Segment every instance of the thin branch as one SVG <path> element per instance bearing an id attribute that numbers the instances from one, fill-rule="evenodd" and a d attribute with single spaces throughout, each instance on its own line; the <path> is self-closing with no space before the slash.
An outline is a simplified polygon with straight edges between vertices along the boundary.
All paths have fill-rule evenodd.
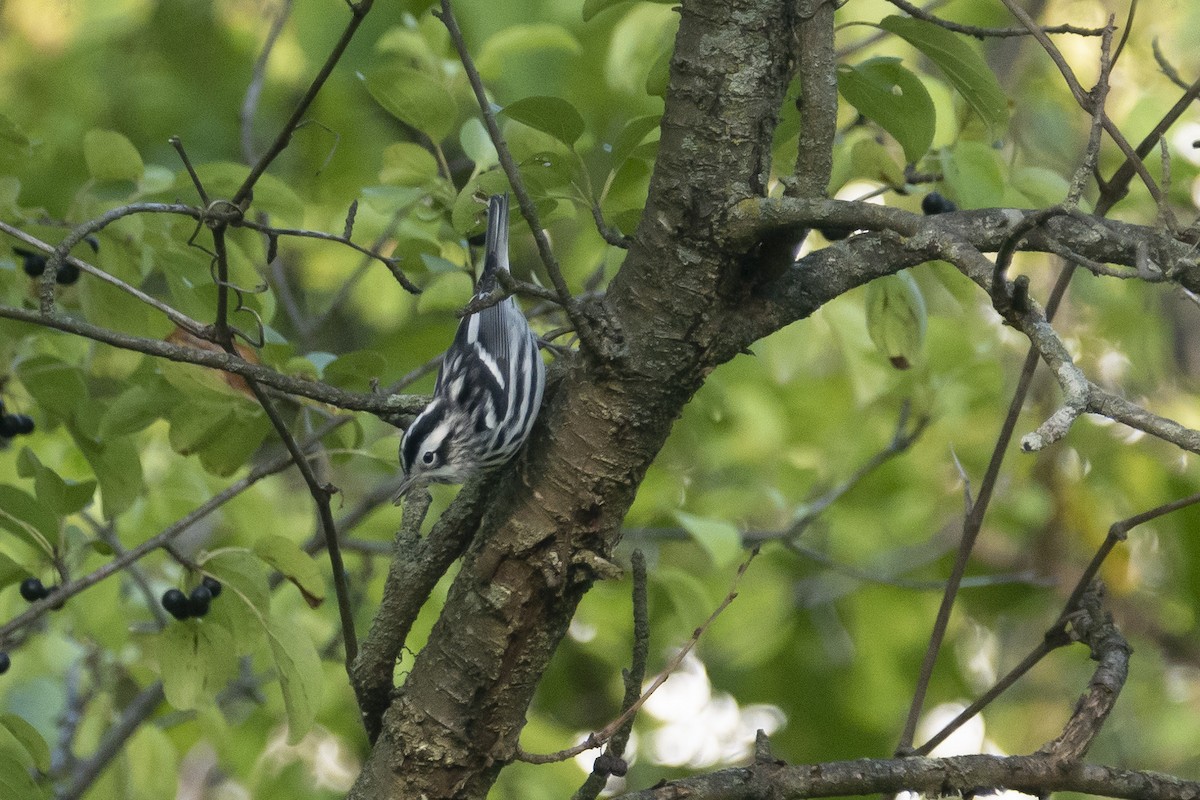
<path id="1" fill-rule="evenodd" d="M 219 350 L 207 350 L 176 345 L 166 341 L 124 334 L 56 313 L 48 318 L 33 310 L 0 305 L 0 318 L 7 318 L 74 334 L 119 348 L 140 352 L 174 361 L 193 364 L 236 374 L 272 387 L 288 394 L 305 397 L 346 410 L 365 411 L 381 415 L 411 414 L 419 412 L 428 402 L 428 396 L 384 395 L 344 391 L 320 382 L 286 375 Z"/>
<path id="2" fill-rule="evenodd" d="M 1027 354 L 1012 398 L 998 435 L 976 499 L 964 519 L 960 544 L 934 624 L 897 749 L 898 754 L 910 750 L 939 652 L 949 624 L 950 615 L 997 481 L 1004 458 L 1015 431 L 1018 418 L 1026 399 L 1039 358 L 1037 348 L 1031 347 Z M 1047 305 L 1047 319 L 1052 318 L 1074 272 L 1074 267 L 1068 267 L 1060 274 Z"/>
<path id="3" fill-rule="evenodd" d="M 369 739 L 375 741 L 381 729 L 383 713 L 391 703 L 394 666 L 421 609 L 439 580 L 466 549 L 478 529 L 488 497 L 485 475 L 468 482 L 423 540 L 419 534 L 419 507 L 406 507 L 404 524 L 397 533 L 393 555 L 378 608 L 351 673 L 351 680 Z"/>
<path id="4" fill-rule="evenodd" d="M 1031 35 L 1031 31 L 1026 28 L 991 28 L 962 24 L 939 17 L 922 8 L 903 0 L 888 0 L 896 7 L 915 18 L 930 22 L 951 31 L 971 36 L 978 39 L 1019 37 Z M 1086 28 L 1068 24 L 1061 24 L 1053 26 L 1043 26 L 1039 29 L 1045 34 L 1068 34 L 1082 36 L 1101 36 L 1104 28 Z"/>
<path id="5" fill-rule="evenodd" d="M 95 266 L 74 256 L 68 255 L 64 258 L 64 263 L 71 264 L 86 273 L 110 284 L 163 313 L 172 322 L 196 336 L 203 338 L 206 334 L 206 325 L 194 319 Z M 0 232 L 5 233 L 42 252 L 51 254 L 56 250 L 54 246 L 0 220 Z"/>
<path id="6" fill-rule="evenodd" d="M 242 156 L 247 163 L 255 161 L 253 138 L 253 125 L 266 75 L 266 69 L 268 61 L 275 44 L 291 14 L 293 0 L 282 0 L 278 12 L 272 22 L 261 50 L 252 70 L 252 76 L 246 90 L 239 114 Z"/>
<path id="7" fill-rule="evenodd" d="M 121 753 L 128 741 L 143 723 L 150 718 L 165 698 L 162 683 L 156 682 L 137 694 L 124 709 L 118 722 L 106 731 L 95 752 L 87 759 L 78 764 L 67 786 L 55 794 L 56 800 L 78 800 L 84 796 L 111 761 Z"/>
<path id="8" fill-rule="evenodd" d="M 764 798 L 807 798 L 891 794 L 908 790 L 928 797 L 981 796 L 981 787 L 1001 787 L 1043 798 L 1055 792 L 1074 792 L 1090 796 L 1124 798 L 1131 800 L 1193 800 L 1200 795 L 1200 782 L 1184 780 L 1163 774 L 1086 763 L 1067 766 L 1044 754 L 1019 756 L 970 755 L 931 759 L 868 759 L 800 765 L 758 764 L 748 767 L 729 768 L 678 780 L 664 781 L 651 788 L 621 796 L 621 800 L 675 800 L 679 798 L 719 797 L 723 800 L 760 800 Z"/>
<path id="9" fill-rule="evenodd" d="M 1030 32 L 1047 53 L 1059 70 L 1080 107 L 1090 113 L 1094 111 L 1095 98 L 1083 89 L 1073 71 L 1059 49 L 1039 27 L 1026 10 L 1017 4 L 1016 0 L 1001 0 L 1006 7 Z M 1138 154 L 1126 139 L 1123 133 L 1107 115 L 1102 114 L 1102 127 L 1126 157 L 1128 162 L 1141 178 L 1171 230 L 1175 229 L 1176 221 L 1165 197 Z"/>
<path id="10" fill-rule="evenodd" d="M 737 570 L 730 589 L 721 602 L 701 625 L 695 629 L 691 637 L 658 674 L 651 683 L 625 711 L 601 730 L 588 735 L 585 741 L 573 747 L 548 754 L 532 754 L 517 746 L 517 760 L 533 764 L 543 764 L 560 762 L 605 744 L 630 721 L 641 707 L 680 665 L 714 621 L 736 598 L 738 584 L 759 551 L 757 545 Z"/>
<path id="11" fill-rule="evenodd" d="M 330 498 L 336 491 L 335 487 L 319 482 L 300 446 L 280 415 L 273 400 L 255 381 L 248 379 L 247 383 L 268 416 L 291 456 L 292 461 L 299 470 L 317 507 L 321 530 L 329 557 L 345 647 L 345 662 L 348 678 L 358 653 L 358 645 L 344 564 L 338 542 L 336 525 L 332 513 Z"/>
<path id="12" fill-rule="evenodd" d="M 235 205 L 239 205 L 249 198 L 256 183 L 273 161 L 288 145 L 294 132 L 339 61 L 350 42 L 373 5 L 373 0 L 358 0 L 352 3 L 348 0 L 347 5 L 351 13 L 351 18 L 319 71 L 298 102 L 292 113 L 269 148 L 256 162 L 230 201 Z"/>
<path id="13" fill-rule="evenodd" d="M 421 289 L 411 282 L 400 268 L 400 260 L 381 255 L 377 252 L 378 244 L 368 247 L 357 244 L 344 234 L 334 234 L 315 230 L 279 228 L 243 219 L 237 226 L 252 229 L 268 235 L 308 238 L 334 242 L 350 248 L 360 253 L 366 258 L 376 260 L 385 265 L 403 288 L 413 294 L 421 294 Z"/>
<path id="14" fill-rule="evenodd" d="M 456 49 L 476 98 L 487 130 L 495 148 L 502 167 L 517 198 L 522 215 L 528 222 L 538 248 L 539 254 L 553 285 L 559 300 L 579 335 L 582 343 L 596 355 L 603 355 L 604 349 L 594 331 L 590 321 L 580 310 L 565 280 L 539 216 L 497 122 L 482 81 L 458 24 L 450 0 L 441 0 L 441 12 L 434 12 L 444 24 Z"/>
<path id="15" fill-rule="evenodd" d="M 189 528 L 264 478 L 282 471 L 292 464 L 291 453 L 277 457 L 255 468 L 247 475 L 224 489 L 157 534 L 84 576 L 62 584 L 51 597 L 33 603 L 22 613 L 0 626 L 0 643 L 7 642 L 14 633 L 32 624 L 46 614 L 54 607 L 107 578 L 119 573 L 148 554 L 167 545 Z M 310 447 L 333 430 L 349 421 L 349 417 L 331 420 L 305 441 L 304 447 Z"/>
<path id="16" fill-rule="evenodd" d="M 636 703 L 640 695 L 648 657 L 650 629 L 647 594 L 647 582 L 645 558 L 641 550 L 634 550 L 631 559 L 633 590 L 632 600 L 633 610 L 633 644 L 630 669 L 623 672 L 624 696 L 622 702 L 622 712 L 626 711 Z M 573 796 L 571 800 L 594 800 L 605 787 L 610 774 L 623 775 L 625 766 L 623 756 L 632 728 L 634 719 L 632 715 L 612 736 L 604 753 L 595 760 L 591 774 Z"/>

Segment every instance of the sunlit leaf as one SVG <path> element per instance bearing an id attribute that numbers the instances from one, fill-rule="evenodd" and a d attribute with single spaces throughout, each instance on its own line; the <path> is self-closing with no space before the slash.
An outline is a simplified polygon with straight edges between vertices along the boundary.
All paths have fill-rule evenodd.
<path id="1" fill-rule="evenodd" d="M 743 552 L 741 535 L 736 526 L 725 520 L 702 517 L 678 511 L 674 514 L 678 521 L 707 552 L 717 566 L 726 566 L 736 561 Z"/>

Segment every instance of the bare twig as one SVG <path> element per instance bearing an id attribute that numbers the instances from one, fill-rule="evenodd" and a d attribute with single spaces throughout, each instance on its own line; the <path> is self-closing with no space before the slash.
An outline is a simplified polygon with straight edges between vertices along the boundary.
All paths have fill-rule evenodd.
<path id="1" fill-rule="evenodd" d="M 630 669 L 623 671 L 624 695 L 621 706 L 623 712 L 632 707 L 640 696 L 648 655 L 650 631 L 647 597 L 647 583 L 645 559 L 641 550 L 634 550 L 631 559 L 633 590 L 633 646 Z M 614 734 L 610 740 L 604 754 L 596 759 L 592 771 L 582 786 L 572 795 L 572 800 L 594 800 L 605 787 L 610 774 L 622 774 L 623 763 L 622 759 L 632 728 L 634 719 L 632 715 Z"/>
<path id="2" fill-rule="evenodd" d="M 691 637 L 658 674 L 651 683 L 625 711 L 600 731 L 589 734 L 585 741 L 573 747 L 548 754 L 536 754 L 528 753 L 518 746 L 516 759 L 527 763 L 540 764 L 560 762 L 605 744 L 631 719 L 641 707 L 680 665 L 714 621 L 736 599 L 738 584 L 759 551 L 757 545 L 737 570 L 730 590 L 717 607 L 702 624 L 695 629 Z"/>
<path id="3" fill-rule="evenodd" d="M 320 69 L 270 146 L 252 167 L 249 173 L 231 199 L 233 205 L 239 205 L 249 198 L 256 183 L 273 161 L 288 145 L 294 132 L 342 56 L 359 27 L 371 9 L 374 0 L 357 0 L 346 4 L 351 13 L 351 18 Z"/>
<path id="4" fill-rule="evenodd" d="M 482 81 L 458 24 L 450 0 L 441 0 L 441 11 L 437 15 L 446 27 L 458 53 L 482 114 L 485 126 L 494 145 L 502 167 L 516 196 L 522 214 L 529 224 L 543 262 L 559 300 L 579 334 L 581 342 L 596 355 L 603 355 L 604 351 L 588 319 L 580 310 L 566 282 L 535 207 L 497 122 Z"/>
<path id="5" fill-rule="evenodd" d="M 930 22 L 951 31 L 964 34 L 978 39 L 1019 37 L 1032 35 L 1030 31 L 1025 27 L 1011 28 L 991 28 L 962 24 L 939 17 L 922 8 L 904 0 L 888 0 L 896 7 L 915 18 Z M 1069 34 L 1081 36 L 1100 36 L 1104 29 L 1081 27 L 1069 24 L 1061 24 L 1053 26 L 1043 26 L 1039 29 L 1046 34 Z"/>
<path id="6" fill-rule="evenodd" d="M 266 75 L 267 63 L 275 44 L 291 14 L 293 0 L 281 0 L 278 11 L 272 22 L 259 55 L 255 62 L 239 114 L 242 156 L 247 163 L 251 163 L 255 160 L 253 139 L 253 125 Z"/>
<path id="7" fill-rule="evenodd" d="M 0 305 L 0 318 L 12 319 L 75 334 L 119 348 L 141 352 L 174 361 L 188 363 L 236 374 L 293 395 L 307 397 L 342 409 L 364 411 L 385 415 L 416 413 L 428 404 L 428 396 L 384 395 L 350 392 L 337 389 L 324 383 L 286 375 L 219 350 L 207 350 L 176 345 L 166 341 L 135 336 L 114 331 L 58 314 L 46 317 L 36 311 Z"/>
<path id="8" fill-rule="evenodd" d="M 112 760 L 120 754 L 128 741 L 143 723 L 150 718 L 165 698 L 162 683 L 156 682 L 138 693 L 123 710 L 118 721 L 106 731 L 94 753 L 76 766 L 69 784 L 55 795 L 56 800 L 80 800 Z"/>

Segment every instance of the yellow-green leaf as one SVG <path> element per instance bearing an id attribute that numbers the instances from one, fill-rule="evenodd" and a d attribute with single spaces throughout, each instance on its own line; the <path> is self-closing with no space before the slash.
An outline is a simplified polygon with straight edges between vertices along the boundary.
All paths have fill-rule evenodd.
<path id="1" fill-rule="evenodd" d="M 317 562 L 294 542 L 284 536 L 272 534 L 259 538 L 254 545 L 254 551 L 261 559 L 280 573 L 297 587 L 310 607 L 315 608 L 324 601 L 326 590 L 324 579 Z"/>
<path id="2" fill-rule="evenodd" d="M 140 154 L 128 138 L 118 132 L 99 129 L 91 129 L 84 135 L 84 155 L 88 170 L 92 177 L 99 181 L 128 181 L 136 183 L 143 175 L 144 167 Z"/>
<path id="3" fill-rule="evenodd" d="M 869 336 L 881 353 L 886 356 L 897 369 L 907 369 L 918 359 L 923 347 L 927 317 L 925 302 L 920 289 L 910 274 L 906 271 L 876 279 L 867 287 L 866 318 Z"/>

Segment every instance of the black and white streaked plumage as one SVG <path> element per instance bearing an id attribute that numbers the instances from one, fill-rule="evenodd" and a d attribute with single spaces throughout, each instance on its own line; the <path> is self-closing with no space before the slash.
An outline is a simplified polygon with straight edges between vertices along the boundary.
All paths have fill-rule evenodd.
<path id="1" fill-rule="evenodd" d="M 406 430 L 398 452 L 405 478 L 396 497 L 397 504 L 411 486 L 430 482 L 461 483 L 480 469 L 500 465 L 511 459 L 527 438 L 540 407 L 545 381 L 545 368 L 538 350 L 537 339 L 512 296 L 499 303 L 462 318 L 439 372 L 432 400 Z M 496 271 L 508 271 L 508 197 L 496 195 L 489 199 L 484 265 L 475 297 L 487 296 L 497 285 Z"/>

